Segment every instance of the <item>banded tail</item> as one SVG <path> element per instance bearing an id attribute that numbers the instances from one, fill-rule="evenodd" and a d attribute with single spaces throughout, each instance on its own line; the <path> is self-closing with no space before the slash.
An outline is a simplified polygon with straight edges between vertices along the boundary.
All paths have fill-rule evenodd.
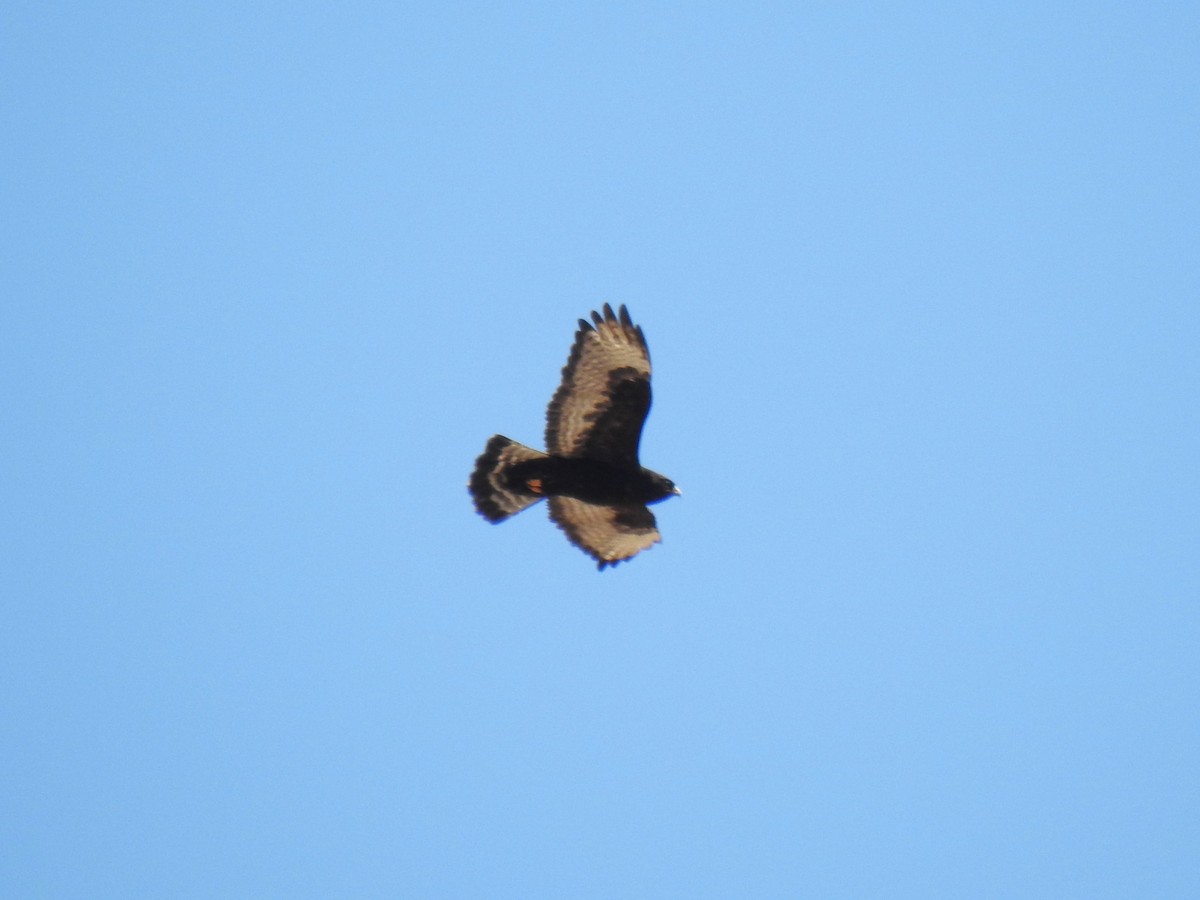
<path id="1" fill-rule="evenodd" d="M 540 497 L 509 489 L 506 477 L 507 469 L 514 464 L 535 459 L 546 458 L 546 454 L 500 435 L 494 435 L 488 442 L 483 452 L 478 458 L 468 484 L 477 511 L 485 518 L 494 523 L 501 522 L 525 509 L 538 501 Z"/>

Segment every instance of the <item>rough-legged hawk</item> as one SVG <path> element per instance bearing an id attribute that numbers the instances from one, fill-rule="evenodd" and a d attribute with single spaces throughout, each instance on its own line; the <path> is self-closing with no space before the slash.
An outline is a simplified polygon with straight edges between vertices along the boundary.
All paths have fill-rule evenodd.
<path id="1" fill-rule="evenodd" d="M 624 305 L 616 315 L 607 303 L 602 313 L 593 312 L 591 324 L 582 318 L 559 386 L 548 407 L 544 453 L 500 435 L 493 436 L 478 459 L 468 485 L 478 512 L 492 523 L 502 521 L 547 497 L 550 517 L 574 544 L 598 561 L 599 570 L 628 559 L 661 540 L 654 516 L 646 506 L 680 492 L 668 478 L 640 466 L 638 455 L 640 435 L 651 401 L 649 353 L 640 327 L 634 326 Z"/>

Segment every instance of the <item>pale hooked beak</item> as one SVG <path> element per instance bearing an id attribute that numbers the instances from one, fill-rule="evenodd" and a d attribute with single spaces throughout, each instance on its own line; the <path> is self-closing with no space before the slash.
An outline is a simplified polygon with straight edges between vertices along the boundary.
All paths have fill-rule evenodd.
<path id="1" fill-rule="evenodd" d="M 672 494 L 679 496 L 683 495 L 681 489 L 677 486 L 673 486 L 672 490 Z"/>

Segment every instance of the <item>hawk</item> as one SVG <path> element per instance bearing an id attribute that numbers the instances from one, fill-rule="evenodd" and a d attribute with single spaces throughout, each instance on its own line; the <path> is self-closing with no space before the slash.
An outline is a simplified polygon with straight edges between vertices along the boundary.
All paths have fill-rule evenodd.
<path id="1" fill-rule="evenodd" d="M 641 430 L 651 404 L 650 359 L 642 329 L 634 325 L 624 304 L 616 314 L 607 303 L 602 312 L 591 312 L 592 322 L 582 319 L 559 385 L 547 409 L 544 453 L 497 434 L 492 437 L 477 460 L 468 486 L 478 513 L 495 524 L 546 498 L 550 516 L 569 541 L 596 560 L 600 570 L 626 560 L 662 540 L 648 505 L 681 493 L 671 480 L 640 465 L 638 452 Z"/>

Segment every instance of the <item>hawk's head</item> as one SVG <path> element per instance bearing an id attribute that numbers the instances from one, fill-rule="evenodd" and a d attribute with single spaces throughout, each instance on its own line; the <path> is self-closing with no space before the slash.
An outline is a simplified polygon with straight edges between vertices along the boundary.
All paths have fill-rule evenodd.
<path id="1" fill-rule="evenodd" d="M 649 477 L 654 489 L 658 492 L 659 496 L 649 502 L 658 502 L 672 495 L 681 495 L 681 491 L 670 479 L 655 472 L 648 472 Z"/>

